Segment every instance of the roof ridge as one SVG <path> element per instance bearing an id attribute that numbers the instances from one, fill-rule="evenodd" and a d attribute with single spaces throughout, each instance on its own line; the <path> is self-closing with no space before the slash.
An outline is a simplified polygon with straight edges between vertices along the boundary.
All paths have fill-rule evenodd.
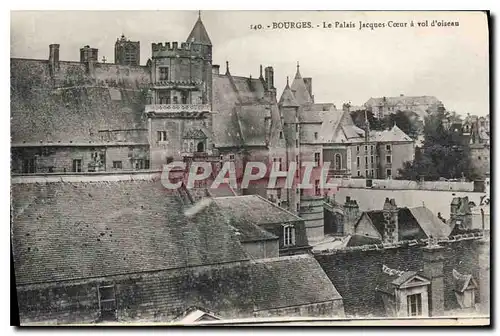
<path id="1" fill-rule="evenodd" d="M 260 198 L 266 202 L 270 204 L 274 207 L 295 217 L 299 219 L 297 220 L 303 220 L 303 219 L 295 214 L 294 214 L 290 211 L 286 209 L 281 207 L 267 199 L 261 196 L 261 195 L 256 194 L 250 196 L 255 196 L 259 198 Z"/>

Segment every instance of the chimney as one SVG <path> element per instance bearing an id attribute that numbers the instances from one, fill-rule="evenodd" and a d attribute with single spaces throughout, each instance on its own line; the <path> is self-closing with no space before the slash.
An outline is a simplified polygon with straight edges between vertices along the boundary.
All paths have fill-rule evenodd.
<path id="1" fill-rule="evenodd" d="M 457 225 L 464 229 L 468 229 L 472 228 L 472 213 L 471 209 L 469 205 L 469 200 L 467 196 L 462 198 L 458 197 L 453 198 L 450 207 L 450 225 Z"/>
<path id="2" fill-rule="evenodd" d="M 58 44 L 50 44 L 49 47 L 49 64 L 51 75 L 55 74 L 59 69 L 59 49 L 60 45 Z"/>
<path id="3" fill-rule="evenodd" d="M 444 274 L 443 270 L 444 262 L 444 248 L 438 245 L 434 245 L 432 246 L 427 246 L 423 248 L 423 273 L 425 277 L 429 278 L 430 282 L 431 282 L 429 290 L 429 315 L 432 317 L 436 317 L 443 316 L 444 308 Z"/>
<path id="4" fill-rule="evenodd" d="M 96 48 L 92 48 L 88 45 L 87 45 L 80 49 L 80 62 L 84 63 L 93 61 L 94 62 L 98 62 L 98 49 Z"/>
<path id="5" fill-rule="evenodd" d="M 216 64 L 212 65 L 212 74 L 215 75 L 219 75 L 220 73 L 220 66 Z"/>
<path id="6" fill-rule="evenodd" d="M 267 85 L 267 90 L 270 90 L 274 89 L 274 72 L 273 67 L 269 66 L 265 68 L 265 81 Z"/>
<path id="7" fill-rule="evenodd" d="M 382 210 L 384 218 L 384 224 L 383 243 L 394 243 L 398 242 L 398 233 L 399 229 L 398 222 L 398 209 L 396 205 L 395 200 L 393 199 L 386 198 L 384 204 L 383 210 Z"/>
<path id="8" fill-rule="evenodd" d="M 351 235 L 355 233 L 355 227 L 356 223 L 359 218 L 360 214 L 359 207 L 356 201 L 351 199 L 349 196 L 346 196 L 346 200 L 344 204 L 344 235 Z"/>

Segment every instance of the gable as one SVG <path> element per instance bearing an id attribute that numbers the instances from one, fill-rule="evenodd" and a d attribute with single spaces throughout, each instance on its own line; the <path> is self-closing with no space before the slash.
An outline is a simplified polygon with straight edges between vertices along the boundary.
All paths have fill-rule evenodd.
<path id="1" fill-rule="evenodd" d="M 378 239 L 382 239 L 382 237 L 378 230 L 376 229 L 369 216 L 365 213 L 364 212 L 356 225 L 355 230 L 355 234 L 372 238 Z"/>
<path id="2" fill-rule="evenodd" d="M 418 275 L 415 275 L 411 277 L 399 286 L 399 288 L 410 288 L 415 287 L 426 286 L 430 284 L 430 281 L 423 277 Z"/>

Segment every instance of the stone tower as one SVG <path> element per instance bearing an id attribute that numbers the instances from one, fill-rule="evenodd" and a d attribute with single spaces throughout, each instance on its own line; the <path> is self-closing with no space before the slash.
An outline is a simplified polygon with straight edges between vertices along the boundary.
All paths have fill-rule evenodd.
<path id="1" fill-rule="evenodd" d="M 121 38 L 117 39 L 115 46 L 115 64 L 136 66 L 140 65 L 140 41 L 131 41 L 122 34 Z"/>
<path id="2" fill-rule="evenodd" d="M 313 115 L 314 103 L 312 92 L 312 78 L 302 78 L 299 63 L 291 86 L 287 83 L 279 104 L 282 115 L 285 116 L 285 131 L 287 139 L 287 149 L 289 156 L 289 161 L 295 161 L 299 170 L 296 176 L 297 184 L 304 182 L 306 186 L 291 191 L 293 195 L 296 209 L 292 209 L 305 221 L 307 235 L 309 242 L 321 240 L 324 236 L 324 213 L 323 209 L 324 197 L 321 186 L 322 178 L 322 144 L 316 139 L 318 123 L 311 120 Z M 312 171 L 308 174 L 305 165 L 312 165 Z"/>
<path id="3" fill-rule="evenodd" d="M 212 45 L 200 16 L 199 16 L 186 42 L 158 43 L 152 43 L 151 77 L 152 88 L 148 95 L 148 105 L 146 105 L 145 112 L 149 120 L 149 140 L 151 151 L 151 169 L 158 169 L 168 162 L 181 159 L 187 156 L 201 156 L 210 154 L 213 148 L 212 141 Z"/>

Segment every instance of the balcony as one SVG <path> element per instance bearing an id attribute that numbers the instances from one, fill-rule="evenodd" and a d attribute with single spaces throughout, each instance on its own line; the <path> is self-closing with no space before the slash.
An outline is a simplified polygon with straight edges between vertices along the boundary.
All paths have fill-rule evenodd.
<path id="1" fill-rule="evenodd" d="M 211 112 L 211 108 L 209 104 L 153 104 L 145 106 L 145 113 L 169 113 L 190 112 Z"/>

